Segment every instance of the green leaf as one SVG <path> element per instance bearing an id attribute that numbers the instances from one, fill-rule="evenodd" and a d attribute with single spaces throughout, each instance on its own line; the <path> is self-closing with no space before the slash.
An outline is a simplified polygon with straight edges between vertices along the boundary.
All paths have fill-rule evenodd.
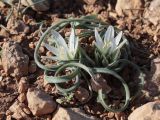
<path id="1" fill-rule="evenodd" d="M 124 110 L 128 107 L 130 99 L 130 92 L 127 84 L 123 79 L 122 77 L 117 74 L 117 73 L 113 71 L 108 69 L 109 68 L 94 68 L 94 72 L 97 73 L 105 73 L 113 76 L 119 80 L 122 84 L 125 90 L 126 97 L 125 98 L 125 103 L 123 107 L 119 109 L 113 109 L 108 106 L 105 102 L 104 97 L 104 93 L 103 95 L 102 90 L 101 88 L 98 92 L 98 97 L 99 101 L 106 110 L 114 112 L 119 112 Z"/>
<path id="2" fill-rule="evenodd" d="M 85 57 L 87 61 L 90 61 L 88 62 L 94 66 L 95 64 L 95 62 L 89 57 L 85 51 L 86 50 L 83 50 L 80 46 L 79 48 L 80 52 L 83 56 L 84 57 Z"/>
<path id="3" fill-rule="evenodd" d="M 57 71 L 56 70 L 55 76 L 48 76 L 47 73 L 49 71 L 45 71 L 44 79 L 49 83 L 62 83 L 67 82 L 71 80 L 76 76 L 78 75 L 78 69 L 77 69 L 70 74 L 69 75 L 57 76 L 56 76 L 60 71 L 58 70 L 63 70 L 61 66 Z"/>
<path id="4" fill-rule="evenodd" d="M 87 19 L 97 19 L 98 16 L 96 15 L 86 15 L 88 16 L 83 16 L 80 18 Z"/>

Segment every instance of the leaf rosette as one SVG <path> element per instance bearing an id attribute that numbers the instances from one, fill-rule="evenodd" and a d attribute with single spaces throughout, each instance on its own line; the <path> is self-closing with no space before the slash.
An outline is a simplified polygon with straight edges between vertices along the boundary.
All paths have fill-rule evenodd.
<path id="1" fill-rule="evenodd" d="M 45 70 L 44 79 L 49 83 L 54 83 L 58 91 L 63 95 L 67 95 L 74 92 L 81 84 L 83 82 L 87 83 L 90 94 L 90 98 L 92 98 L 92 90 L 91 81 L 98 85 L 99 85 L 95 78 L 96 74 L 103 74 L 109 75 L 113 77 L 121 82 L 124 89 L 124 104 L 118 109 L 114 109 L 107 105 L 106 102 L 107 96 L 102 89 L 99 89 L 97 95 L 97 102 L 100 102 L 106 110 L 116 112 L 125 110 L 129 104 L 130 101 L 137 96 L 139 92 L 142 88 L 144 79 L 144 75 L 143 74 L 137 65 L 130 61 L 131 56 L 130 52 L 130 48 L 128 40 L 126 39 L 122 32 L 110 25 L 109 26 L 105 23 L 100 21 L 93 16 L 88 16 L 80 18 L 63 20 L 47 29 L 42 35 L 36 47 L 34 55 L 35 60 L 38 66 Z M 128 66 L 133 67 L 139 74 L 139 79 L 140 81 L 138 85 L 138 89 L 136 93 L 131 96 L 129 86 L 127 82 L 123 79 L 119 73 Z M 44 45 L 48 51 L 52 52 L 52 56 L 43 56 L 39 55 L 38 51 L 41 45 Z M 71 25 L 71 32 L 69 37 L 63 38 L 58 32 L 63 29 Z M 44 64 L 39 60 L 43 58 L 49 59 L 55 61 L 50 67 Z M 95 38 L 92 43 L 88 44 L 87 45 L 89 37 L 93 37 Z M 84 44 L 92 50 L 90 53 L 82 45 Z M 68 87 L 63 87 L 68 83 L 72 84 Z M 76 30 L 80 30 L 82 31 L 76 34 Z M 82 39 L 87 40 L 82 44 Z M 54 75 L 48 75 L 51 71 Z M 87 99 L 89 100 L 85 102 L 87 102 L 91 99 Z"/>

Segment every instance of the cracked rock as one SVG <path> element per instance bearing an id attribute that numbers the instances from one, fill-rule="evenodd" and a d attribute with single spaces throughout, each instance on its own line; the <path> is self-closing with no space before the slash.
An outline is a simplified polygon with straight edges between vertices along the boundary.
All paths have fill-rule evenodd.
<path id="1" fill-rule="evenodd" d="M 17 43 L 13 42 L 5 42 L 3 45 L 2 50 L 3 48 L 2 55 L 2 63 L 4 71 L 9 75 L 13 76 L 14 77 L 20 77 L 28 75 L 28 69 L 29 57 L 23 53 L 21 46 Z"/>
<path id="2" fill-rule="evenodd" d="M 24 119 L 31 120 L 28 115 L 30 114 L 30 112 L 28 108 L 26 108 L 28 107 L 24 105 L 26 104 L 21 103 L 18 101 L 17 101 L 13 103 L 9 109 L 11 113 L 12 112 L 13 113 L 12 116 L 14 118 L 17 120 L 23 119 L 26 120 Z"/>

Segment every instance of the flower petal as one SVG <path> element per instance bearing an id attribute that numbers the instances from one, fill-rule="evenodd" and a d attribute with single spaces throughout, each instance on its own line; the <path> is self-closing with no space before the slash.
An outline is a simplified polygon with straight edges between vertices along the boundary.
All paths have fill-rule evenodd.
<path id="1" fill-rule="evenodd" d="M 105 33 L 104 40 L 104 42 L 112 41 L 114 38 L 114 30 L 113 26 L 110 25 Z"/>
<path id="2" fill-rule="evenodd" d="M 65 51 L 64 47 L 59 47 L 59 52 L 58 56 L 59 60 L 68 60 L 69 59 L 68 56 L 67 51 Z"/>
<path id="3" fill-rule="evenodd" d="M 78 45 L 78 40 L 75 34 L 75 29 L 73 28 L 71 28 L 71 32 L 69 40 L 69 50 L 70 52 L 74 52 L 77 48 L 76 48 Z"/>
<path id="4" fill-rule="evenodd" d="M 79 39 L 80 38 L 76 37 L 75 48 L 75 52 L 74 53 L 75 55 L 78 49 L 78 45 L 79 41 L 78 43 Z"/>
<path id="5" fill-rule="evenodd" d="M 111 43 L 110 50 L 110 54 L 112 54 L 116 48 L 116 46 L 115 41 L 112 41 Z"/>
<path id="6" fill-rule="evenodd" d="M 57 56 L 59 53 L 58 49 L 54 47 L 49 45 L 50 44 L 44 43 L 44 47 L 45 46 L 47 50 L 51 52 Z"/>
<path id="7" fill-rule="evenodd" d="M 100 48 L 102 48 L 104 44 L 101 37 L 100 36 L 96 28 L 95 29 L 95 37 L 96 41 L 95 45 Z"/>
<path id="8" fill-rule="evenodd" d="M 64 47 L 67 52 L 68 50 L 68 48 L 66 43 L 64 39 L 57 31 L 53 30 L 52 31 L 52 37 L 55 41 L 58 46 L 63 46 Z"/>
<path id="9" fill-rule="evenodd" d="M 118 46 L 122 37 L 122 31 L 120 31 L 116 37 L 114 39 L 116 46 Z"/>

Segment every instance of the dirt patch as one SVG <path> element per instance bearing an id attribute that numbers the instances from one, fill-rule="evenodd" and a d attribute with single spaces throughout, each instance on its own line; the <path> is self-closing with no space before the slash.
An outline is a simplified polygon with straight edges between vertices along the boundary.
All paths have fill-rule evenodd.
<path id="1" fill-rule="evenodd" d="M 146 74 L 153 74 L 151 62 L 153 58 L 155 58 L 160 55 L 160 28 L 158 11 L 156 14 L 151 14 L 154 9 L 159 10 L 160 8 L 158 0 L 149 1 L 151 0 L 132 0 L 128 3 L 124 0 L 120 4 L 120 0 L 114 0 L 110 1 L 102 0 L 67 0 L 56 0 L 49 4 L 45 2 L 43 10 L 36 6 L 29 7 L 24 12 L 23 10 L 29 5 L 24 3 L 21 5 L 17 2 L 14 3 L 14 9 L 11 8 L 11 5 L 0 2 L 0 50 L 2 49 L 2 57 L 0 52 L 0 57 L 3 61 L 0 65 L 0 111 L 4 113 L 3 118 L 11 117 L 11 114 L 6 114 L 10 106 L 19 101 L 18 106 L 24 105 L 28 106 L 26 95 L 28 88 L 34 88 L 45 91 L 48 94 L 55 100 L 62 97 L 56 89 L 55 85 L 45 83 L 43 72 L 35 63 L 34 58 L 34 54 L 35 48 L 41 36 L 41 33 L 45 31 L 52 23 L 56 23 L 62 19 L 71 18 L 79 18 L 79 17 L 93 14 L 97 14 L 98 18 L 105 22 L 114 26 L 123 31 L 124 34 L 129 41 L 132 53 L 132 62 L 136 63 Z M 100 104 L 96 102 L 96 98 L 94 95 L 92 99 L 81 108 L 87 113 L 105 120 L 110 119 L 120 120 L 121 119 L 126 120 L 129 114 L 137 107 L 149 101 L 153 101 L 158 98 L 159 89 L 159 80 L 153 84 L 146 84 L 144 94 L 133 102 L 132 102 L 127 110 L 119 113 L 107 112 L 103 112 L 104 110 Z M 117 106 L 120 102 L 119 100 L 123 98 L 123 96 L 119 95 L 125 91 L 117 89 L 119 85 L 118 81 L 113 88 L 109 87 L 113 85 L 110 79 L 110 78 L 101 82 L 106 90 L 110 100 Z M 81 90 L 87 93 L 84 99 L 83 94 L 77 91 L 77 96 L 70 99 L 70 96 L 63 98 L 65 104 L 69 104 L 72 106 L 80 101 L 85 101 L 89 98 L 88 87 L 84 81 L 82 81 L 83 89 Z M 28 118 L 35 119 L 52 119 L 53 114 L 49 112 L 43 117 L 36 117 L 31 114 L 27 115 Z M 126 80 L 129 83 L 133 73 L 126 69 L 122 75 Z M 44 46 L 41 46 L 39 53 L 43 56 L 49 56 L 51 55 Z M 62 36 L 66 36 L 70 33 L 68 27 L 60 32 Z M 23 92 L 23 82 L 20 80 L 25 78 L 27 85 L 26 89 Z M 134 88 L 135 82 L 131 82 L 130 88 Z M 89 38 L 88 45 L 94 38 Z M 66 86 L 69 86 L 75 82 L 67 83 Z M 113 102 L 113 95 L 117 96 Z M 33 0 L 28 0 L 30 5 Z M 10 45 L 11 41 L 13 41 L 14 45 Z M 43 61 L 49 63 L 53 63 L 50 61 Z M 9 11 L 12 12 L 9 17 Z M 9 49 L 6 50 L 6 44 Z M 151 93 L 157 91 L 154 95 Z M 112 77 L 111 80 L 116 81 Z M 70 103 L 66 101 L 70 100 Z M 89 50 L 87 52 L 91 51 L 88 47 Z"/>

